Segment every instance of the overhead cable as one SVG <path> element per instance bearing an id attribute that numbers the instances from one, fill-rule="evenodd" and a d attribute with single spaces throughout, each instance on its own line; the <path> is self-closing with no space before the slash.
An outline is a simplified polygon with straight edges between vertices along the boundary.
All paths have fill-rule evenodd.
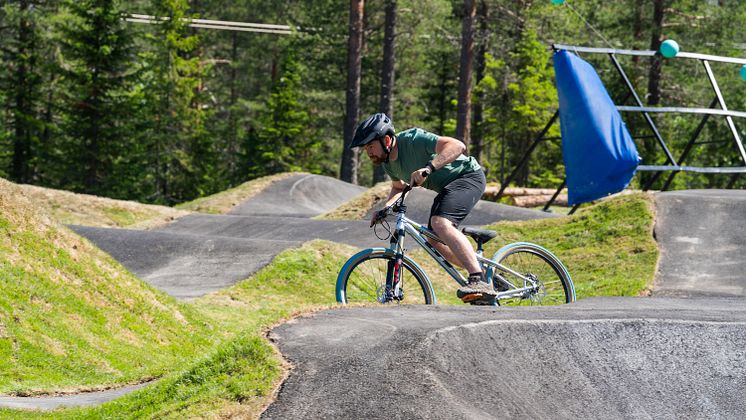
<path id="1" fill-rule="evenodd" d="M 250 32 L 281 34 L 287 35 L 293 33 L 292 28 L 288 25 L 283 25 L 256 23 L 226 21 L 182 18 L 182 21 L 186 22 L 188 26 L 198 28 L 203 28 Z M 161 21 L 169 21 L 170 17 L 159 17 L 150 15 L 136 14 L 127 14 L 123 20 L 135 23 L 140 23 L 157 24 Z"/>

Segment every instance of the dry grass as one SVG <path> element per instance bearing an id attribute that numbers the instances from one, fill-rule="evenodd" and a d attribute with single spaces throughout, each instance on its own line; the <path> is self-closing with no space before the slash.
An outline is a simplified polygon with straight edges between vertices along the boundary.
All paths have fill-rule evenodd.
<path id="1" fill-rule="evenodd" d="M 170 222 L 179 217 L 189 214 L 191 212 L 164 206 L 142 204 L 136 202 L 112 199 L 29 185 L 17 185 L 21 193 L 60 223 L 99 227 L 108 227 L 138 229 L 150 229 Z"/>
<path id="2" fill-rule="evenodd" d="M 288 172 L 268 176 L 248 181 L 236 187 L 205 197 L 177 205 L 176 208 L 190 211 L 215 214 L 224 214 L 230 211 L 234 207 L 251 198 L 263 190 L 272 183 L 289 177 L 295 175 L 306 174 L 301 172 Z"/>
<path id="3" fill-rule="evenodd" d="M 363 219 L 369 210 L 385 200 L 388 196 L 391 186 L 391 182 L 381 182 L 344 204 L 330 211 L 315 217 L 315 219 L 326 220 L 359 220 Z"/>

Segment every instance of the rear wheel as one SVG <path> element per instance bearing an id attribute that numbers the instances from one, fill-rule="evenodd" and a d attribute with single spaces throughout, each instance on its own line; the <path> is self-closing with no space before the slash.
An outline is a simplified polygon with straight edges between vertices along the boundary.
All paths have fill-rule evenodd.
<path id="1" fill-rule="evenodd" d="M 389 286 L 396 270 L 396 257 L 391 249 L 369 249 L 352 256 L 343 267 L 338 276 L 336 293 L 338 303 L 381 303 L 434 304 L 434 294 L 425 274 L 410 258 L 404 257 L 399 266 L 399 282 L 395 288 L 387 287 L 387 277 Z"/>
<path id="2" fill-rule="evenodd" d="M 493 279 L 493 283 L 499 294 L 498 299 L 500 305 L 558 305 L 575 301 L 575 291 L 570 275 L 559 259 L 547 250 L 537 245 L 528 243 L 518 243 L 505 246 L 494 255 L 493 260 L 533 281 L 525 280 L 511 273 L 498 270 Z M 509 295 L 500 295 L 524 288 L 531 288 L 525 292 Z"/>

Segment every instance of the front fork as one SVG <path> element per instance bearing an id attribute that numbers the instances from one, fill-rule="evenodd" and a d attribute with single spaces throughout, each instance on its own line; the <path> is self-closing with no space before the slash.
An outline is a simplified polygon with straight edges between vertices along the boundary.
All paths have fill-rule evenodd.
<path id="1" fill-rule="evenodd" d="M 382 298 L 383 303 L 393 300 L 401 301 L 403 298 L 403 290 L 401 280 L 401 274 L 404 254 L 403 253 L 403 229 L 397 229 L 395 234 L 391 237 L 390 244 L 391 248 L 396 250 L 395 258 L 388 261 L 386 276 L 386 287 L 384 295 Z"/>

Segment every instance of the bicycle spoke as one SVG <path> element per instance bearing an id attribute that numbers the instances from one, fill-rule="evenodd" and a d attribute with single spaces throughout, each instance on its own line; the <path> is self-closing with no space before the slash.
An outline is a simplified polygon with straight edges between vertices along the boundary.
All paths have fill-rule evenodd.
<path id="1" fill-rule="evenodd" d="M 500 273 L 510 284 L 519 284 L 518 288 L 528 287 L 533 289 L 528 291 L 522 296 L 501 299 L 500 304 L 524 306 L 525 305 L 554 305 L 566 303 L 567 299 L 566 281 L 561 274 L 561 270 L 557 269 L 549 256 L 545 256 L 533 246 L 524 246 L 503 256 L 500 263 L 508 267 L 512 270 L 526 277 L 526 279 L 516 279 L 512 282 L 514 276 L 508 273 Z M 537 286 L 533 286 L 532 279 Z"/>
<path id="2" fill-rule="evenodd" d="M 358 302 L 378 302 L 385 296 L 387 275 L 392 260 L 390 256 L 380 255 L 361 259 L 349 272 L 345 286 L 345 293 L 347 301 L 351 303 Z M 424 289 L 419 280 L 406 263 L 401 265 L 399 292 L 392 301 L 399 303 L 426 303 Z"/>

